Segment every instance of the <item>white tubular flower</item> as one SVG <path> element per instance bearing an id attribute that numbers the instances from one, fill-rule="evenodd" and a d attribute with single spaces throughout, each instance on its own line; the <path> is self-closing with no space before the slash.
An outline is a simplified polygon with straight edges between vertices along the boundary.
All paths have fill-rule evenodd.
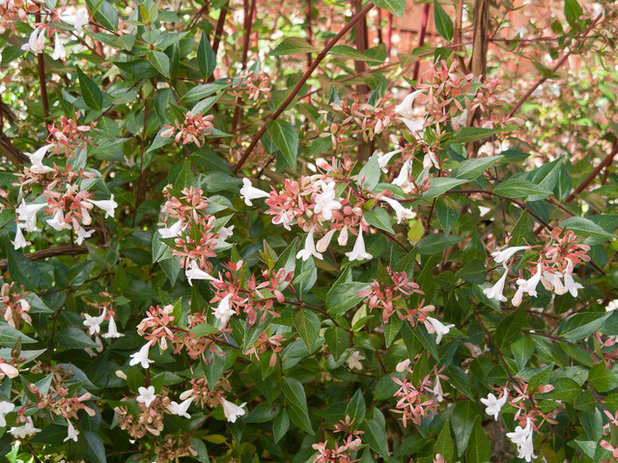
<path id="1" fill-rule="evenodd" d="M 88 334 L 92 336 L 93 335 L 100 333 L 100 326 L 103 322 L 105 318 L 106 313 L 106 309 L 104 309 L 101 315 L 97 317 L 90 316 L 90 315 L 85 313 L 83 314 L 85 319 L 83 322 L 83 325 L 88 328 Z"/>
<path id="2" fill-rule="evenodd" d="M 270 196 L 270 194 L 260 189 L 256 188 L 252 186 L 252 182 L 247 178 L 243 178 L 243 186 L 240 190 L 241 197 L 243 198 L 247 206 L 253 206 L 252 199 L 266 198 Z"/>
<path id="3" fill-rule="evenodd" d="M 180 404 L 174 401 L 172 401 L 167 407 L 167 409 L 170 413 L 190 419 L 191 417 L 188 412 L 188 409 L 194 397 L 190 397 L 190 398 L 184 401 Z"/>
<path id="4" fill-rule="evenodd" d="M 158 229 L 159 233 L 162 238 L 174 238 L 179 237 L 183 229 L 181 221 L 180 220 L 175 223 L 169 227 L 165 228 Z"/>
<path id="5" fill-rule="evenodd" d="M 366 359 L 365 358 L 359 351 L 355 351 L 347 358 L 346 362 L 349 368 L 352 369 L 362 370 L 363 366 L 361 362 L 361 361 Z"/>
<path id="6" fill-rule="evenodd" d="M 151 363 L 154 363 L 154 361 L 148 358 L 150 348 L 154 341 L 148 341 L 139 351 L 134 353 L 130 355 L 131 361 L 130 359 L 129 365 L 132 366 L 139 364 L 144 368 L 147 369 Z"/>
<path id="7" fill-rule="evenodd" d="M 503 406 L 505 405 L 508 398 L 508 389 L 504 387 L 504 392 L 501 398 L 499 399 L 492 393 L 488 394 L 487 398 L 481 398 L 480 400 L 486 407 L 485 411 L 489 416 L 493 416 L 496 421 L 498 420 L 499 414 Z"/>
<path id="8" fill-rule="evenodd" d="M 52 55 L 51 54 L 52 59 L 57 60 L 62 60 L 66 59 L 67 55 L 65 47 L 60 38 L 58 33 L 55 34 L 54 43 L 55 41 L 54 47 L 54 51 Z"/>
<path id="9" fill-rule="evenodd" d="M 381 170 L 385 173 L 387 173 L 388 169 L 386 167 L 389 162 L 392 158 L 394 156 L 397 154 L 401 153 L 402 151 L 400 148 L 399 150 L 395 150 L 390 152 L 378 155 L 378 163 Z"/>
<path id="10" fill-rule="evenodd" d="M 583 285 L 575 282 L 572 276 L 573 268 L 573 262 L 568 258 L 568 263 L 564 275 L 564 280 L 565 292 L 568 291 L 574 297 L 578 297 L 578 290 L 583 289 Z"/>
<path id="11" fill-rule="evenodd" d="M 216 281 L 218 280 L 206 272 L 200 269 L 196 261 L 191 261 L 189 267 L 185 271 L 185 275 L 190 285 L 192 286 L 192 280 L 203 280 Z"/>
<path id="12" fill-rule="evenodd" d="M 38 211 L 42 209 L 47 207 L 47 203 L 39 204 L 27 204 L 22 200 L 19 207 L 16 210 L 17 216 L 17 220 L 23 223 L 23 228 L 28 232 L 39 231 L 36 224 L 37 220 L 37 215 Z"/>
<path id="13" fill-rule="evenodd" d="M 397 223 L 400 224 L 404 220 L 412 219 L 416 217 L 416 213 L 409 209 L 404 207 L 396 200 L 392 198 L 386 197 L 382 197 L 381 200 L 387 202 L 395 212 L 397 219 Z"/>
<path id="14" fill-rule="evenodd" d="M 24 248 L 32 244 L 30 243 L 32 242 L 27 241 L 24 236 L 20 226 L 19 227 L 19 223 L 16 229 L 15 239 L 12 242 L 13 245 L 15 250 L 17 250 L 21 248 Z"/>
<path id="15" fill-rule="evenodd" d="M 536 289 L 538 285 L 541 280 L 542 272 L 542 267 L 540 262 L 536 267 L 536 272 L 529 280 L 523 280 L 526 282 L 522 285 L 524 286 L 524 291 L 529 295 L 533 297 L 537 297 L 537 293 Z M 521 279 L 516 282 L 520 284 Z"/>
<path id="16" fill-rule="evenodd" d="M 101 337 L 106 338 L 106 339 L 111 338 L 119 338 L 124 336 L 124 334 L 119 332 L 118 332 L 116 324 L 114 317 L 110 317 L 109 323 L 108 326 L 108 332 Z"/>
<path id="17" fill-rule="evenodd" d="M 138 390 L 139 395 L 135 398 L 138 403 L 143 403 L 147 409 L 156 398 L 155 389 L 152 385 L 147 387 L 139 387 Z"/>
<path id="18" fill-rule="evenodd" d="M 88 231 L 83 228 L 78 226 L 75 230 L 76 232 L 76 244 L 81 245 L 84 241 L 86 239 L 90 238 L 94 232 L 94 230 L 88 230 Z"/>
<path id="19" fill-rule="evenodd" d="M 432 317 L 427 317 L 425 325 L 430 333 L 435 332 L 436 334 L 436 344 L 439 344 L 441 341 L 443 336 L 449 333 L 450 329 L 456 325 L 451 324 L 445 325 L 440 321 Z"/>
<path id="20" fill-rule="evenodd" d="M 517 447 L 518 453 L 518 458 L 522 458 L 529 463 L 534 457 L 535 459 L 533 444 L 533 432 L 530 419 L 528 417 L 525 429 L 518 426 L 516 427 L 514 432 L 505 434 Z"/>
<path id="21" fill-rule="evenodd" d="M 0 379 L 4 378 L 4 376 L 6 376 L 12 379 L 18 376 L 19 372 L 17 368 L 12 365 L 11 365 L 7 363 L 3 362 L 1 363 L 0 364 Z"/>
<path id="22" fill-rule="evenodd" d="M 337 230 L 333 228 L 333 229 L 329 230 L 316 244 L 316 248 L 319 253 L 325 252 L 327 249 L 331 241 L 334 234 Z"/>
<path id="23" fill-rule="evenodd" d="M 112 194 L 109 200 L 102 200 L 98 201 L 89 199 L 88 202 L 101 209 L 105 211 L 105 218 L 114 217 L 114 213 L 118 205 L 114 200 L 114 195 Z"/>
<path id="24" fill-rule="evenodd" d="M 432 392 L 433 392 L 437 401 L 440 402 L 444 401 L 444 394 L 440 381 L 440 379 L 437 375 L 435 384 Z"/>
<path id="25" fill-rule="evenodd" d="M 499 264 L 503 263 L 507 261 L 516 253 L 520 251 L 529 249 L 529 246 L 518 246 L 516 247 L 506 247 L 498 251 L 491 253 L 491 255 L 495 262 Z"/>
<path id="26" fill-rule="evenodd" d="M 7 425 L 5 416 L 10 413 L 15 409 L 15 405 L 11 402 L 5 401 L 1 401 L 0 404 L 0 427 L 4 428 Z"/>
<path id="27" fill-rule="evenodd" d="M 398 176 L 391 183 L 398 186 L 405 192 L 409 192 L 413 189 L 413 185 L 409 178 L 410 172 L 412 168 L 412 159 L 405 161 Z"/>
<path id="28" fill-rule="evenodd" d="M 87 10 L 85 8 L 81 8 L 77 10 L 76 14 L 60 14 L 60 19 L 66 23 L 74 27 L 77 34 L 81 35 L 83 27 L 89 23 L 89 18 Z"/>
<path id="29" fill-rule="evenodd" d="M 233 225 L 230 227 L 221 227 L 218 232 L 218 235 L 216 239 L 216 247 L 220 247 L 229 243 L 226 242 L 227 239 L 233 236 L 233 230 L 235 226 Z"/>
<path id="30" fill-rule="evenodd" d="M 296 258 L 306 261 L 312 256 L 313 256 L 320 260 L 323 260 L 323 255 L 319 252 L 316 249 L 313 234 L 314 230 L 315 229 L 311 228 L 307 235 L 305 242 L 304 249 L 297 252 Z"/>
<path id="31" fill-rule="evenodd" d="M 28 417 L 27 416 L 25 425 L 10 428 L 9 432 L 14 437 L 18 439 L 23 439 L 42 431 L 41 429 L 34 427 L 33 423 L 32 418 Z"/>
<path id="32" fill-rule="evenodd" d="M 327 183 L 323 183 L 322 188 L 322 193 L 316 195 L 314 212 L 317 214 L 321 214 L 325 220 L 332 220 L 332 211 L 335 210 L 341 209 L 342 205 L 339 201 L 335 200 L 336 191 L 335 193 L 336 186 L 335 182 L 329 182 Z"/>
<path id="33" fill-rule="evenodd" d="M 407 359 L 400 362 L 396 365 L 396 371 L 401 373 L 407 370 L 411 363 L 411 359 Z"/>
<path id="34" fill-rule="evenodd" d="M 508 271 L 505 266 L 504 273 L 497 283 L 491 287 L 483 289 L 483 293 L 489 298 L 501 302 L 506 302 L 507 298 L 503 294 L 506 279 L 508 275 Z"/>
<path id="35" fill-rule="evenodd" d="M 47 219 L 46 221 L 48 225 L 57 231 L 61 231 L 67 229 L 72 229 L 71 225 L 65 222 L 64 218 L 64 214 L 61 209 L 57 209 L 54 213 L 51 219 Z"/>
<path id="36" fill-rule="evenodd" d="M 433 166 L 440 169 L 440 165 L 438 160 L 434 152 L 430 150 L 428 150 L 426 155 L 423 160 L 423 167 L 426 168 L 430 168 Z"/>
<path id="37" fill-rule="evenodd" d="M 396 106 L 395 111 L 399 116 L 406 118 L 410 118 L 414 116 L 413 111 L 413 105 L 417 95 L 421 94 L 423 90 L 416 90 L 406 95 L 406 96 L 399 105 Z"/>
<path id="38" fill-rule="evenodd" d="M 231 306 L 230 301 L 232 294 L 230 293 L 223 298 L 219 303 L 217 307 L 213 309 L 214 315 L 216 319 L 220 320 L 224 324 L 222 325 L 226 325 L 231 317 L 237 313 L 234 310 Z"/>
<path id="39" fill-rule="evenodd" d="M 362 232 L 362 226 L 359 226 L 359 233 L 355 243 L 352 251 L 344 253 L 349 259 L 351 261 L 357 260 L 360 261 L 373 258 L 371 254 L 366 251 L 363 237 Z"/>
<path id="40" fill-rule="evenodd" d="M 338 237 L 337 241 L 340 246 L 344 246 L 347 245 L 348 239 L 348 227 L 344 226 L 341 231 Z"/>
<path id="41" fill-rule="evenodd" d="M 45 28 L 41 27 L 34 30 L 31 34 L 29 38 L 28 42 L 21 47 L 23 51 L 31 52 L 37 54 L 42 52 L 44 48 L 45 34 Z"/>
<path id="42" fill-rule="evenodd" d="M 228 422 L 235 423 L 238 417 L 246 415 L 246 411 L 243 407 L 247 404 L 243 403 L 239 406 L 233 403 L 228 401 L 221 396 L 220 401 L 223 408 L 224 414 Z"/>
<path id="43" fill-rule="evenodd" d="M 63 442 L 68 442 L 66 441 L 71 440 L 77 443 L 78 439 L 79 431 L 75 428 L 69 420 L 67 420 L 68 425 L 67 432 L 67 437 L 64 438 Z"/>
<path id="44" fill-rule="evenodd" d="M 53 145 L 49 144 L 40 148 L 33 153 L 24 153 L 29 159 L 31 163 L 30 169 L 33 173 L 42 174 L 49 172 L 53 172 L 55 170 L 49 167 L 42 164 L 43 159 L 49 150 Z"/>
<path id="45" fill-rule="evenodd" d="M 618 310 L 618 299 L 613 299 L 615 300 L 610 301 L 606 307 L 605 310 L 608 312 Z"/>

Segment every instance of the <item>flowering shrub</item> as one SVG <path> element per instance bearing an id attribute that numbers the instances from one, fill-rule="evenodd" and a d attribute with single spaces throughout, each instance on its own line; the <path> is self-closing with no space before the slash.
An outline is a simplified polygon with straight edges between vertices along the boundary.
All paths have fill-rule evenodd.
<path id="1" fill-rule="evenodd" d="M 332 2 L 221 2 L 0 0 L 1 99 L 0 110 L 0 316 L 0 452 L 9 461 L 168 462 L 484 462 L 489 461 L 618 462 L 618 314 L 614 159 L 618 151 L 618 128 L 615 111 L 617 69 L 611 61 L 616 31 L 616 6 L 611 2 L 581 5 L 575 0 L 521 4 L 481 1 L 415 3 L 398 0 L 354 4 L 351 10 Z M 392 18 L 421 10 L 420 43 L 412 50 Z M 436 34 L 426 36 L 431 11 Z"/>

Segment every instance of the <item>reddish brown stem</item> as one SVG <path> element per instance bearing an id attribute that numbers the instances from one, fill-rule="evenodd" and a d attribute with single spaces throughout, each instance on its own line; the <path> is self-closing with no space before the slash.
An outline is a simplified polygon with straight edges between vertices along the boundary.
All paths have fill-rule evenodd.
<path id="1" fill-rule="evenodd" d="M 44 56 L 42 52 L 37 54 L 38 70 L 38 76 L 41 89 L 41 96 L 45 119 L 46 119 L 46 126 L 50 115 L 48 97 L 46 85 Z M 41 22 L 41 16 L 39 12 L 35 15 L 37 24 Z"/>
<path id="2" fill-rule="evenodd" d="M 419 47 L 423 46 L 425 40 L 427 28 L 429 14 L 430 8 L 430 4 L 424 4 L 423 7 L 419 35 L 418 42 L 417 46 Z M 418 79 L 420 68 L 420 60 L 415 63 L 413 78 L 414 81 L 418 81 Z"/>
<path id="3" fill-rule="evenodd" d="M 551 69 L 553 73 L 559 69 L 566 61 L 571 54 L 573 50 L 577 49 L 600 20 L 603 15 L 599 15 L 588 27 L 582 34 L 581 38 L 573 47 L 569 47 L 568 51 L 562 55 Z M 530 97 L 535 90 L 547 80 L 547 77 L 540 77 L 534 84 L 520 99 L 507 115 L 506 120 L 510 119 L 521 107 L 526 100 Z"/>
<path id="4" fill-rule="evenodd" d="M 52 257 L 64 255 L 72 255 L 85 254 L 89 252 L 85 246 L 61 246 L 37 251 L 23 255 L 28 259 L 32 261 L 36 260 L 40 260 Z M 0 262 L 0 270 L 5 271 L 7 268 L 7 259 L 2 259 Z"/>
<path id="5" fill-rule="evenodd" d="M 392 38 L 393 28 L 393 17 L 392 13 L 389 12 L 387 16 L 387 32 L 385 41 L 385 45 L 387 53 L 387 57 L 389 57 L 391 53 Z"/>
<path id="6" fill-rule="evenodd" d="M 331 39 L 325 47 L 319 54 L 290 93 L 286 99 L 272 115 L 270 119 L 274 120 L 281 115 L 298 94 L 315 69 L 316 69 L 326 56 L 332 47 L 359 21 L 375 6 L 370 1 L 366 6 L 353 17 L 340 31 L 336 36 Z M 259 141 L 266 131 L 268 125 L 264 124 L 256 134 L 238 162 L 233 169 L 234 173 L 238 172 L 256 146 Z"/>
<path id="7" fill-rule="evenodd" d="M 251 0 L 251 6 L 247 8 L 247 2 L 245 2 L 245 33 L 243 42 L 242 59 L 241 57 L 242 70 L 246 70 L 246 65 L 250 41 L 251 31 L 256 5 L 256 0 Z M 239 121 L 242 116 L 242 98 L 238 96 L 234 113 L 233 124 L 233 131 L 237 128 Z"/>
<path id="8" fill-rule="evenodd" d="M 593 182 L 594 180 L 604 168 L 610 165 L 618 152 L 618 141 L 615 140 L 611 151 L 603 160 L 590 174 L 566 199 L 565 202 L 571 202 L 576 196 L 587 188 L 589 184 Z"/>
<path id="9" fill-rule="evenodd" d="M 215 57 L 216 57 L 224 27 L 225 21 L 227 14 L 228 9 L 224 7 L 220 10 L 220 14 L 218 19 L 212 46 Z"/>

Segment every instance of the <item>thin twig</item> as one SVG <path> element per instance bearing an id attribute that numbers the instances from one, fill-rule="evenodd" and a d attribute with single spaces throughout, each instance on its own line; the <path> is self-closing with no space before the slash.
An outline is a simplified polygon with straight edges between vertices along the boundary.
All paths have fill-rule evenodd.
<path id="1" fill-rule="evenodd" d="M 307 70 L 297 84 L 290 93 L 286 99 L 272 115 L 270 119 L 275 120 L 284 112 L 288 105 L 292 102 L 311 75 L 328 53 L 333 46 L 359 21 L 375 6 L 370 1 L 364 8 L 355 15 L 340 31 L 336 36 L 331 39 L 325 47 L 318 55 L 312 64 Z M 251 142 L 234 168 L 232 172 L 237 173 L 246 161 L 257 144 L 266 131 L 268 125 L 264 124 L 253 138 Z"/>

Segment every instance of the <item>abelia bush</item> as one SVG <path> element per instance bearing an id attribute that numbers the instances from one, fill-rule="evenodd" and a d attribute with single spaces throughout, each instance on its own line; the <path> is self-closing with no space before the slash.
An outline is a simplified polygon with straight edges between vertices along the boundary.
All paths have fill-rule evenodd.
<path id="1" fill-rule="evenodd" d="M 371 3 L 222 1 L 0 0 L 0 156 L 0 452 L 9 462 L 393 462 L 479 463 L 497 461 L 610 463 L 618 460 L 618 322 L 615 158 L 618 151 L 615 44 L 617 10 L 612 2 L 408 2 L 397 0 Z M 408 23 L 417 21 L 418 37 L 410 38 Z"/>

